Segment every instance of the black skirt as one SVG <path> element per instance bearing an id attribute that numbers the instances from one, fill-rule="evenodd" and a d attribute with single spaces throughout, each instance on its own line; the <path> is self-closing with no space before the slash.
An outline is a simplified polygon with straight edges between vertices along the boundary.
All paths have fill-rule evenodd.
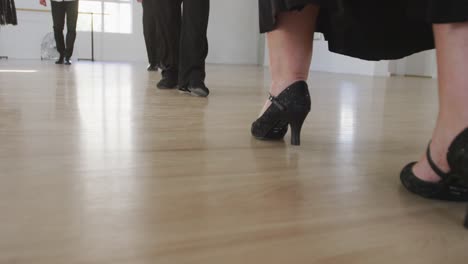
<path id="1" fill-rule="evenodd" d="M 0 0 L 0 25 L 4 25 L 8 24 L 17 25 L 16 7 L 15 6 L 14 0 Z"/>
<path id="2" fill-rule="evenodd" d="M 468 21 L 468 0 L 259 0 L 260 16 L 260 31 L 264 33 L 274 30 L 276 26 L 276 17 L 279 12 L 299 10 L 308 4 L 315 4 L 321 7 L 317 23 L 317 32 L 323 33 L 329 44 L 330 51 L 341 54 L 368 60 L 383 60 L 398 59 L 422 51 L 434 48 L 434 40 L 432 28 L 433 23 L 452 23 Z"/>

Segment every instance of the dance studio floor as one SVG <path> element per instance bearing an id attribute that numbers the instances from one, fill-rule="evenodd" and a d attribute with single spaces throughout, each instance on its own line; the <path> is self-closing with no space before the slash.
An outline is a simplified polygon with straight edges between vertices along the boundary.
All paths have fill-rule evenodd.
<path id="1" fill-rule="evenodd" d="M 468 231 L 463 229 L 464 205 L 429 201 L 407 193 L 399 184 L 399 170 L 408 162 L 419 158 L 430 138 L 437 111 L 436 80 L 420 78 L 374 78 L 341 74 L 312 73 L 311 80 L 312 111 L 304 127 L 301 147 L 291 147 L 288 134 L 284 142 L 264 142 L 251 139 L 250 128 L 267 96 L 269 73 L 261 67 L 209 65 L 207 83 L 213 93 L 206 99 L 155 89 L 160 74 L 146 72 L 145 64 L 77 63 L 70 67 L 37 61 L 0 60 L 0 264 L 94 263 L 99 264 L 184 264 L 280 264 L 343 263 L 348 264 L 425 263 L 467 263 Z"/>

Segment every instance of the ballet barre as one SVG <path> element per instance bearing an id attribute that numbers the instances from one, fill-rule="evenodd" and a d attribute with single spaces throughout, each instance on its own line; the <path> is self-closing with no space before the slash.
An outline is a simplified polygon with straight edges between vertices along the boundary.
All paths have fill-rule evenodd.
<path id="1" fill-rule="evenodd" d="M 15 9 L 18 11 L 32 12 L 36 12 L 49 13 L 52 11 L 49 9 L 38 9 L 20 8 Z M 100 13 L 88 12 L 84 12 L 80 11 L 79 14 L 96 15 L 110 15 L 106 13 Z"/>

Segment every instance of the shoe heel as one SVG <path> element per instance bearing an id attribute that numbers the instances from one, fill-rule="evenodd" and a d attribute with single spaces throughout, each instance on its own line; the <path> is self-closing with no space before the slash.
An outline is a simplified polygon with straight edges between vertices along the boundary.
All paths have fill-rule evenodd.
<path id="1" fill-rule="evenodd" d="M 308 114 L 308 112 L 303 112 L 299 113 L 295 113 L 290 119 L 291 135 L 291 145 L 298 146 L 300 145 L 300 139 L 302 127 L 305 120 Z"/>

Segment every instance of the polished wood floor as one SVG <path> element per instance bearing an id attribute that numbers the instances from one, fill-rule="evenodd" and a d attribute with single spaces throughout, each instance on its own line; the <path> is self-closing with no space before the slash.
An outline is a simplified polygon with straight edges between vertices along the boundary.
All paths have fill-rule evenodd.
<path id="1" fill-rule="evenodd" d="M 421 156 L 430 137 L 437 109 L 436 82 L 430 79 L 414 78 L 375 78 L 334 74 L 314 73 L 310 79 L 313 108 L 304 128 L 302 147 L 293 147 L 286 142 L 261 142 L 250 138 L 250 126 L 266 98 L 269 74 L 261 67 L 209 65 L 207 83 L 213 92 L 207 100 L 154 88 L 160 74 L 145 72 L 145 64 L 77 63 L 71 67 L 57 66 L 49 62 L 2 60 L 0 64 L 0 264 L 94 263 L 98 264 L 183 263 L 217 264 L 354 263 L 415 263 L 467 263 L 468 232 L 461 227 L 465 205 L 428 201 L 407 193 L 400 185 L 398 176 L 402 166 Z"/>

